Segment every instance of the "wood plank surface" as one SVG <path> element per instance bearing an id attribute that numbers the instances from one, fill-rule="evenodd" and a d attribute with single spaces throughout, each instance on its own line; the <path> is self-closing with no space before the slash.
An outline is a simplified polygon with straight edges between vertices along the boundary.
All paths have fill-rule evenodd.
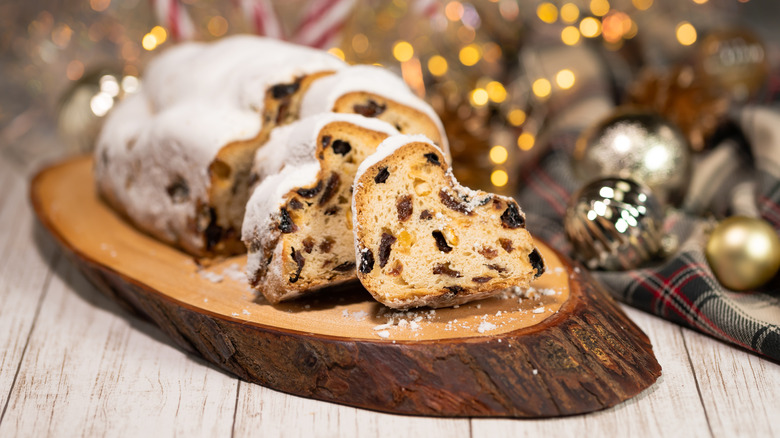
<path id="1" fill-rule="evenodd" d="M 220 372 L 169 344 L 166 337 L 154 327 L 133 317 L 97 292 L 64 258 L 57 266 L 30 340 L 0 428 L 0 436 L 194 436 L 228 436 L 232 430 L 238 380 Z"/>
<path id="2" fill-rule="evenodd" d="M 730 346 L 720 341 L 688 329 L 682 331 L 695 374 L 696 380 L 713 433 L 716 438 L 722 438 L 742 436 L 749 437 L 761 437 L 780 436 L 780 423 L 777 418 L 780 413 L 780 366 L 756 355 Z"/>
<path id="3" fill-rule="evenodd" d="M 663 368 L 663 375 L 656 384 L 638 396 L 610 409 L 587 415 L 569 417 L 555 420 L 508 421 L 472 419 L 473 438 L 490 438 L 498 436 L 527 437 L 569 437 L 576 432 L 577 436 L 632 436 L 664 436 L 709 437 L 710 432 L 702 404 L 695 387 L 694 377 L 688 359 L 680 328 L 676 325 L 627 306 L 622 306 L 628 315 L 650 338 L 659 362 Z"/>
<path id="4" fill-rule="evenodd" d="M 32 327 L 47 283 L 50 276 L 49 264 L 56 250 L 52 241 L 42 235 L 44 242 L 38 247 L 34 242 L 36 226 L 27 199 L 27 186 L 21 177 L 13 172 L 5 162 L 0 161 L 0 208 L 0 335 L 0 396 L 0 421 L 4 411 Z"/>
<path id="5" fill-rule="evenodd" d="M 426 438 L 465 438 L 470 436 L 469 419 L 445 419 L 396 415 L 382 413 L 308 399 L 290 395 L 259 386 L 241 382 L 234 433 L 234 438 L 258 436 L 258 431 L 263 431 L 264 436 L 281 436 L 293 438 L 328 437 L 350 438 L 369 437 L 385 437 L 390 438 L 418 436 L 424 432 Z"/>

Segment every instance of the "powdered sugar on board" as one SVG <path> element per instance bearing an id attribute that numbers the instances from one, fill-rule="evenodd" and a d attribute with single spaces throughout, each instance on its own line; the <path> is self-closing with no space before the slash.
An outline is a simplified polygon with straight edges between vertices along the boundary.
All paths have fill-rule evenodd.
<path id="1" fill-rule="evenodd" d="M 372 314 L 364 311 L 351 312 L 347 310 L 341 311 L 342 320 L 345 325 L 363 325 L 367 322 L 378 322 L 371 328 L 375 337 L 390 340 L 396 339 L 401 340 L 422 338 L 430 330 L 443 330 L 447 332 L 461 332 L 465 335 L 498 335 L 519 319 L 531 319 L 538 322 L 556 313 L 563 290 L 552 288 L 539 288 L 531 287 L 527 289 L 513 288 L 505 290 L 501 295 L 490 299 L 442 309 L 431 309 L 425 308 L 402 311 L 395 310 L 382 306 L 377 306 L 377 310 Z"/>
<path id="2" fill-rule="evenodd" d="M 213 283 L 220 283 L 226 279 L 226 278 L 234 282 L 243 283 L 247 283 L 247 278 L 243 268 L 237 263 L 232 263 L 226 267 L 219 269 L 213 269 L 203 268 L 196 270 L 199 276 Z"/>
<path id="3" fill-rule="evenodd" d="M 508 334 L 555 317 L 570 295 L 570 278 L 579 276 L 571 269 L 556 269 L 560 264 L 556 255 L 540 245 L 544 257 L 550 264 L 550 269 L 536 280 L 529 289 L 509 288 L 497 296 L 448 308 L 433 309 L 423 308 L 401 311 L 386 307 L 374 301 L 358 283 L 324 291 L 309 296 L 272 305 L 249 289 L 246 279 L 240 278 L 247 259 L 243 256 L 215 262 L 207 266 L 199 265 L 190 257 L 185 264 L 195 282 L 188 287 L 192 297 L 191 303 L 215 313 L 246 322 L 283 328 L 309 334 L 316 334 L 399 343 L 442 339 L 483 338 L 498 348 L 511 348 L 514 344 Z"/>

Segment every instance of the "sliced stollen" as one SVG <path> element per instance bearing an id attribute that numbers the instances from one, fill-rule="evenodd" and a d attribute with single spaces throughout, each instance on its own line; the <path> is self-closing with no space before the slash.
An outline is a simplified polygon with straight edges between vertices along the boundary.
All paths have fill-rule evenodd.
<path id="1" fill-rule="evenodd" d="M 268 301 L 274 303 L 355 278 L 354 244 L 352 235 L 351 188 L 358 165 L 387 137 L 398 133 L 393 127 L 382 121 L 351 114 L 337 114 L 332 113 L 313 116 L 274 130 L 268 142 L 257 154 L 255 171 L 262 179 L 248 202 L 243 227 L 242 238 L 248 249 L 247 274 L 251 285 L 262 292 Z"/>
<path id="2" fill-rule="evenodd" d="M 306 92 L 302 100 L 301 117 L 324 112 L 355 113 L 371 118 L 377 118 L 392 125 L 402 134 L 424 134 L 444 151 L 449 160 L 449 145 L 441 120 L 430 105 L 416 95 L 400 77 L 381 67 L 368 65 L 355 65 L 340 70 L 334 74 L 314 83 Z"/>
<path id="3" fill-rule="evenodd" d="M 440 150 L 426 136 L 391 136 L 381 144 L 375 152 L 360 165 L 355 179 L 352 209 L 358 277 L 365 288 L 380 302 L 390 307 L 401 309 L 422 306 L 445 307 L 491 296 L 510 286 L 527 287 L 533 279 L 544 271 L 544 262 L 525 226 L 525 217 L 516 202 L 510 198 L 466 188 L 457 183 Z"/>
<path id="4" fill-rule="evenodd" d="M 165 51 L 150 63 L 144 75 L 142 91 L 123 100 L 109 115 L 98 139 L 95 154 L 95 176 L 98 192 L 112 207 L 140 229 L 195 256 L 242 253 L 245 249 L 240 240 L 240 230 L 248 197 L 249 175 L 255 152 L 265 141 L 273 128 L 297 118 L 302 95 L 314 81 L 347 66 L 343 62 L 325 52 L 265 38 L 249 36 L 234 36 L 211 43 L 183 43 Z"/>

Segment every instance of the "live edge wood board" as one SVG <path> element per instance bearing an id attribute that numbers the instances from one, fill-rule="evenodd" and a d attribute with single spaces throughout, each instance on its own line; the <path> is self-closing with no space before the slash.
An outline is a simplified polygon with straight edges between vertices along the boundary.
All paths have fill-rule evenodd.
<path id="1" fill-rule="evenodd" d="M 245 263 L 244 255 L 219 261 L 205 268 L 186 255 L 135 230 L 101 202 L 95 194 L 90 158 L 78 158 L 45 169 L 36 176 L 31 186 L 31 199 L 39 219 L 84 273 L 102 292 L 158 326 L 179 345 L 245 380 L 296 395 L 393 413 L 436 416 L 548 417 L 584 413 L 610 407 L 642 392 L 662 374 L 647 337 L 588 276 L 542 242 L 537 242 L 549 270 L 533 284 L 534 292 L 526 296 L 508 291 L 503 296 L 448 309 L 424 309 L 401 314 L 377 304 L 359 284 L 352 284 L 274 307 L 252 293 L 239 275 Z"/>

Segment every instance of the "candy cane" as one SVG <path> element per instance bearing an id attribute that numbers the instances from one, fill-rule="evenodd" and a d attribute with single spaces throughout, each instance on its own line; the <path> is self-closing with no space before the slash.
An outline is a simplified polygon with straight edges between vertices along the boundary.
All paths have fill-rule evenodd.
<path id="1" fill-rule="evenodd" d="M 413 2 L 412 8 L 412 12 L 416 14 L 424 17 L 429 19 L 433 18 L 436 14 L 440 12 L 441 8 L 440 9 L 441 3 L 439 0 L 417 0 Z"/>
<path id="2" fill-rule="evenodd" d="M 181 40 L 192 39 L 195 34 L 195 28 L 193 23 L 185 8 L 181 5 L 180 0 L 152 0 L 155 12 L 159 21 L 169 29 L 171 36 L 174 40 Z"/>
<path id="3" fill-rule="evenodd" d="M 270 0 L 240 0 L 240 5 L 245 17 L 249 20 L 254 29 L 257 34 L 279 39 L 285 39 L 283 30 L 280 20 Z"/>
<path id="4" fill-rule="evenodd" d="M 320 0 L 322 1 L 312 1 L 304 14 L 304 17 L 294 34 L 292 40 L 297 43 L 307 45 L 318 48 L 324 48 L 329 46 L 336 38 L 340 33 L 355 4 L 355 0 Z"/>

